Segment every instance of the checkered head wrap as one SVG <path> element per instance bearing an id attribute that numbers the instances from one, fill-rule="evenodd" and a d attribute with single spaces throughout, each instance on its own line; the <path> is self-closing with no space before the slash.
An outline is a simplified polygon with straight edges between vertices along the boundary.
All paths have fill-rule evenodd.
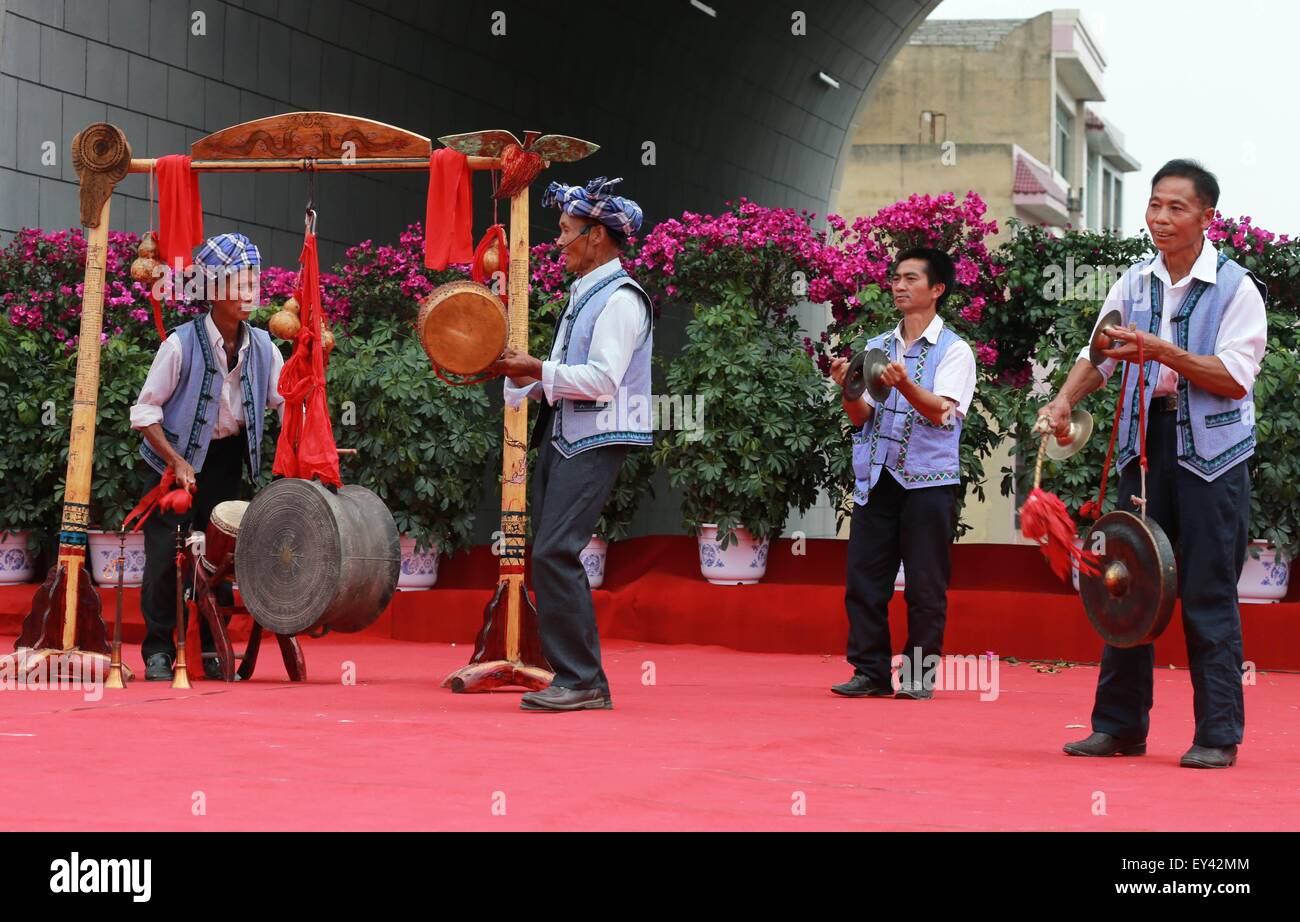
<path id="1" fill-rule="evenodd" d="M 604 176 L 591 180 L 585 187 L 564 185 L 557 182 L 551 182 L 543 194 L 542 207 L 560 207 L 566 214 L 594 219 L 626 236 L 636 232 L 641 226 L 643 217 L 642 209 L 635 201 L 610 194 L 610 189 L 623 179 L 606 180 Z"/>
<path id="2" fill-rule="evenodd" d="M 247 236 L 236 233 L 226 233 L 208 239 L 196 254 L 195 261 L 209 277 L 234 273 L 243 268 L 259 269 L 261 265 L 260 252 Z"/>

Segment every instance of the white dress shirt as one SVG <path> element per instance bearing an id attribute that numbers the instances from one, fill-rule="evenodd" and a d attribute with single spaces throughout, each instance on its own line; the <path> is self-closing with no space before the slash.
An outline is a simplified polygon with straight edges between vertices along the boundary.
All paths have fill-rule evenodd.
<path id="1" fill-rule="evenodd" d="M 974 354 L 968 343 L 959 339 L 947 349 L 936 371 L 933 394 L 955 402 L 957 414 L 964 418 L 974 394 L 977 374 Z M 942 318 L 936 314 L 921 336 L 933 345 L 937 343 L 944 324 Z M 900 362 L 908 346 L 903 334 L 903 324 L 901 320 L 894 332 L 896 347 L 894 354 Z M 873 410 L 876 404 L 869 392 L 864 392 L 863 398 Z"/>
<path id="2" fill-rule="evenodd" d="M 1267 343 L 1267 322 L 1264 302 L 1251 278 L 1243 277 L 1223 312 L 1214 352 L 1234 380 L 1249 392 L 1259 371 Z M 1190 272 L 1176 284 L 1172 283 L 1162 254 L 1138 271 L 1145 277 L 1145 298 L 1150 305 L 1152 284 L 1149 275 L 1154 274 L 1165 286 L 1158 338 L 1173 343 L 1172 322 L 1196 279 L 1215 284 L 1218 252 L 1207 238 L 1201 251 Z M 1123 325 L 1128 327 L 1129 321 L 1122 297 L 1124 281 L 1122 277 L 1110 290 L 1093 331 L 1094 336 L 1102 318 L 1112 309 L 1120 310 Z M 1165 396 L 1176 392 L 1179 374 L 1161 365 L 1152 396 Z M 1117 359 L 1106 359 L 1098 369 L 1107 382 L 1117 365 Z M 1079 359 L 1089 359 L 1089 348 L 1086 344 L 1079 353 Z"/>
<path id="3" fill-rule="evenodd" d="M 542 362 L 542 381 L 520 387 L 507 377 L 504 382 L 504 395 L 508 406 L 517 408 L 526 398 L 544 399 L 553 406 L 559 399 L 604 400 L 613 396 L 623 379 L 636 348 L 650 330 L 650 319 L 640 294 L 628 286 L 623 286 L 613 293 L 595 323 L 586 363 L 570 365 L 562 363 L 566 331 L 572 318 L 572 309 L 593 286 L 620 269 L 622 263 L 616 256 L 580 278 L 573 284 L 549 359 Z"/>
<path id="4" fill-rule="evenodd" d="M 129 410 L 132 428 L 143 429 L 163 420 L 163 406 L 172 395 L 179 381 L 183 352 L 179 335 L 173 332 L 160 346 L 135 405 Z M 237 434 L 245 424 L 241 376 L 246 355 L 251 343 L 251 335 L 244 337 L 239 348 L 235 367 L 228 370 L 224 341 L 209 312 L 205 317 L 203 325 L 211 344 L 218 370 L 223 376 L 217 419 L 211 438 L 218 439 Z M 282 420 L 284 399 L 278 392 L 278 382 L 284 361 L 279 349 L 274 348 L 265 406 L 277 409 Z"/>

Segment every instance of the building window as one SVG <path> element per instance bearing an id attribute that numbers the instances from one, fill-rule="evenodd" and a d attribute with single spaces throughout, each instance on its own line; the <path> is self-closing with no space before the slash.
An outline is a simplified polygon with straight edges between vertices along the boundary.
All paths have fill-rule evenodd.
<path id="1" fill-rule="evenodd" d="M 1056 160 L 1057 171 L 1068 180 L 1070 138 L 1072 133 L 1074 119 L 1069 109 L 1062 101 L 1058 99 L 1056 113 L 1056 139 L 1057 143 Z"/>
<path id="2" fill-rule="evenodd" d="M 1103 166 L 1102 178 L 1103 196 L 1102 219 L 1102 229 L 1107 230 L 1113 229 L 1115 222 L 1113 173 L 1107 168 Z"/>
<path id="3" fill-rule="evenodd" d="M 1115 183 L 1114 198 L 1112 207 L 1113 225 L 1112 229 L 1120 233 L 1122 226 L 1122 197 L 1123 183 L 1121 175 L 1117 173 L 1115 176 Z"/>

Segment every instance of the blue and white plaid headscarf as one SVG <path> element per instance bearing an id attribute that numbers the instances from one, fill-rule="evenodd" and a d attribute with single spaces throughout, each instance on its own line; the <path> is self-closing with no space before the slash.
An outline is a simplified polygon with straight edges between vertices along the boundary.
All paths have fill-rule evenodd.
<path id="1" fill-rule="evenodd" d="M 190 304 L 208 302 L 216 298 L 244 298 L 249 296 L 230 291 L 228 287 L 238 272 L 244 268 L 260 272 L 261 261 L 259 249 L 248 237 L 237 233 L 226 233 L 208 239 L 198 251 L 193 264 L 194 281 L 198 281 L 200 273 L 203 280 L 200 292 L 194 289 L 191 281 L 185 282 L 180 299 Z M 260 298 L 257 276 L 254 277 L 251 301 L 245 305 L 244 310 L 253 310 Z"/>
<path id="2" fill-rule="evenodd" d="M 546 208 L 556 206 L 572 216 L 591 218 L 626 235 L 634 233 L 641 227 L 643 216 L 642 208 L 635 202 L 620 196 L 610 195 L 609 190 L 623 179 L 606 180 L 604 176 L 591 180 L 585 187 L 564 185 L 557 182 L 551 182 L 543 194 L 542 207 Z"/>
<path id="3" fill-rule="evenodd" d="M 195 263 L 200 266 L 209 277 L 236 272 L 243 268 L 259 269 L 261 265 L 260 253 L 256 245 L 246 236 L 236 233 L 226 233 L 208 239 L 196 254 Z"/>

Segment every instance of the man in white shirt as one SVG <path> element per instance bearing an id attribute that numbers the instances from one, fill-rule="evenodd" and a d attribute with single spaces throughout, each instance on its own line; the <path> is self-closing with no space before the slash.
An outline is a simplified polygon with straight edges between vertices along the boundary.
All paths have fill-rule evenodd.
<path id="1" fill-rule="evenodd" d="M 170 466 L 178 485 L 195 492 L 189 514 L 182 516 L 155 511 L 144 525 L 146 562 L 141 601 L 147 629 L 142 648 L 147 680 L 171 680 L 175 654 L 175 535 L 178 524 L 184 533 L 205 529 L 215 505 L 241 497 L 245 467 L 254 483 L 260 474 L 264 411 L 276 407 L 282 414 L 284 401 L 277 389 L 283 358 L 265 330 L 252 328 L 242 317 L 258 305 L 259 250 L 242 234 L 224 234 L 206 241 L 194 262 L 203 275 L 210 310 L 180 326 L 161 344 L 130 416 L 132 427 L 143 434 L 142 457 L 160 474 Z M 200 624 L 206 677 L 220 678 L 221 665 L 207 654 L 215 648 L 205 621 Z M 233 603 L 228 583 L 217 589 L 220 604 Z"/>
<path id="2" fill-rule="evenodd" d="M 548 361 L 509 349 L 493 369 L 507 376 L 504 396 L 511 407 L 528 398 L 542 401 L 530 444 L 540 449 L 531 484 L 531 514 L 534 530 L 531 573 L 538 604 L 539 634 L 546 659 L 555 676 L 549 689 L 524 694 L 520 708 L 532 711 L 568 711 L 612 708 L 609 687 L 601 662 L 598 635 L 588 580 L 579 555 L 590 539 L 630 447 L 652 445 L 649 414 L 652 323 L 650 299 L 622 268 L 619 255 L 628 235 L 639 228 L 643 213 L 635 202 L 609 193 L 612 183 L 601 177 L 584 187 L 550 184 L 542 204 L 561 207 L 559 245 L 563 251 L 566 271 L 578 275 L 558 325 Z"/>
<path id="3" fill-rule="evenodd" d="M 1194 768 L 1226 768 L 1235 762 L 1244 729 L 1241 628 L 1236 588 L 1247 547 L 1250 486 L 1246 461 L 1255 451 L 1253 388 L 1268 341 L 1262 288 L 1248 271 L 1216 251 L 1204 234 L 1214 217 L 1220 188 L 1214 176 L 1194 161 L 1173 160 L 1155 174 L 1145 216 L 1158 256 L 1130 269 L 1108 294 L 1101 316 L 1119 309 L 1122 323 L 1105 331 L 1113 343 L 1106 361 L 1094 368 L 1085 346 L 1057 397 L 1040 411 L 1058 435 L 1068 431 L 1069 412 L 1080 399 L 1103 385 L 1120 361 L 1137 364 L 1140 340 L 1146 362 L 1130 371 L 1117 439 L 1120 486 L 1116 509 L 1137 513 L 1132 497 L 1140 496 L 1138 415 L 1139 378 L 1143 378 L 1149 402 L 1147 422 L 1147 511 L 1179 552 L 1178 580 L 1194 695 L 1195 737 L 1179 764 Z M 1144 755 L 1153 695 L 1154 645 L 1119 648 L 1104 648 L 1089 738 L 1065 744 L 1065 753 L 1077 756 Z"/>
<path id="4" fill-rule="evenodd" d="M 897 327 L 870 340 L 866 346 L 886 352 L 891 360 L 880 381 L 893 390 L 879 407 L 867 392 L 853 401 L 844 396 L 843 408 L 858 432 L 853 436 L 854 502 L 847 557 L 846 600 L 849 628 L 846 657 L 855 670 L 851 679 L 830 689 L 843 697 L 888 697 L 921 700 L 932 698 L 945 627 L 951 548 L 961 487 L 959 450 L 962 422 L 975 392 L 976 366 L 972 348 L 945 324 L 937 312 L 954 287 L 955 271 L 949 254 L 930 248 L 911 248 L 898 253 L 892 275 L 893 299 L 903 318 Z M 908 627 L 897 695 L 892 688 L 888 606 L 901 560 L 905 570 Z M 849 362 L 841 358 L 832 362 L 831 377 L 844 388 Z"/>

